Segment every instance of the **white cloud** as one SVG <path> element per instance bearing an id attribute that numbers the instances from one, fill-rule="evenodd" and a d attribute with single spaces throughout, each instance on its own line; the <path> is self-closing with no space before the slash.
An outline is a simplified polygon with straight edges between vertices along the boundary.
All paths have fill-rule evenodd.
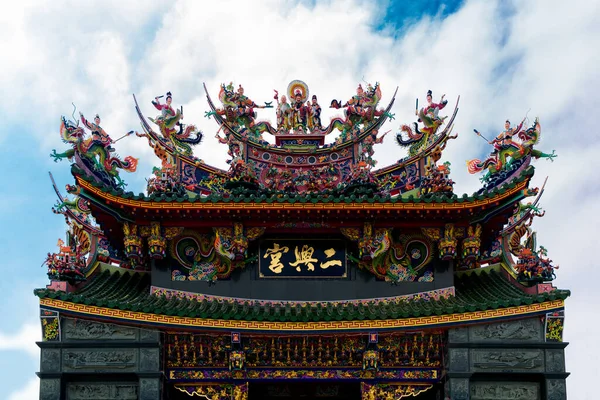
<path id="1" fill-rule="evenodd" d="M 29 380 L 26 385 L 22 388 L 9 394 L 8 400 L 36 400 L 40 398 L 39 389 L 39 384 L 40 386 L 39 378 L 36 377 Z"/>
<path id="2" fill-rule="evenodd" d="M 472 133 L 473 127 L 490 136 L 499 131 L 505 119 L 520 120 L 530 107 L 529 119 L 539 116 L 544 130 L 539 150 L 556 150 L 559 155 L 555 163 L 537 160 L 534 183 L 540 185 L 546 175 L 551 176 L 542 203 L 548 214 L 534 223 L 540 241 L 560 267 L 557 284 L 573 290 L 573 298 L 567 301 L 566 339 L 572 342 L 567 349 L 569 395 L 583 400 L 586 385 L 597 377 L 589 361 L 590 332 L 600 328 L 585 304 L 599 304 L 599 292 L 586 289 L 599 275 L 592 264 L 598 236 L 597 173 L 600 169 L 600 153 L 593 102 L 600 89 L 600 76 L 595 72 L 600 62 L 598 50 L 600 10 L 595 2 L 584 1 L 541 0 L 515 3 L 467 1 L 459 11 L 446 18 L 424 18 L 411 27 L 397 40 L 391 31 L 374 31 L 373 26 L 382 11 L 372 2 L 331 1 L 312 6 L 290 2 L 205 2 L 179 1 L 152 7 L 145 2 L 27 3 L 0 16 L 5 28 L 0 41 L 0 52 L 12 55 L 0 76 L 0 92 L 10 95 L 0 106 L 4 118 L 26 121 L 33 127 L 43 155 L 58 144 L 58 115 L 71 113 L 71 100 L 86 114 L 101 113 L 106 130 L 114 137 L 138 126 L 130 95 L 135 92 L 146 115 L 155 114 L 149 100 L 167 91 L 174 92 L 174 103 L 185 107 L 185 122 L 197 124 L 205 133 L 205 140 L 195 152 L 208 163 L 225 168 L 226 148 L 213 139 L 217 126 L 202 116 L 208 108 L 201 83 L 205 81 L 214 100 L 221 82 L 243 83 L 247 94 L 257 102 L 271 101 L 274 88 L 282 92 L 292 79 L 303 79 L 325 108 L 332 98 L 348 99 L 362 79 L 382 82 L 383 103 L 388 101 L 396 86 L 400 88 L 393 111 L 397 119 L 383 128 L 396 130 L 401 123 L 413 122 L 414 98 L 432 89 L 436 97 L 446 92 L 451 104 L 460 93 L 461 103 L 455 129 L 460 139 L 450 142 L 442 160 L 450 160 L 457 191 L 471 193 L 481 187 L 476 176 L 467 175 L 464 160 L 482 156 L 490 147 Z M 143 139 L 129 138 L 118 143 L 118 153 L 141 157 L 140 174 L 147 175 L 148 165 L 158 163 Z M 405 151 L 393 144 L 389 134 L 385 145 L 374 147 L 381 167 L 404 157 Z M 274 120 L 274 110 L 259 110 L 259 118 Z M 324 121 L 338 113 L 324 108 Z M 0 140 L 10 133 L 0 128 Z"/>
<path id="3" fill-rule="evenodd" d="M 11 333 L 0 332 L 0 352 L 5 351 L 19 351 L 24 352 L 33 357 L 39 357 L 39 348 L 35 342 L 41 340 L 41 328 L 39 322 L 28 322 L 21 326 L 17 332 Z"/>

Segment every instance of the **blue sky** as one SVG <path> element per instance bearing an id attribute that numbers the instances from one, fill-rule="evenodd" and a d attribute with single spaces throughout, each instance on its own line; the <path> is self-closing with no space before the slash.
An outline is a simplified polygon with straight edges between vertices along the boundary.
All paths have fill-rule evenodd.
<path id="1" fill-rule="evenodd" d="M 400 87 L 394 108 L 396 120 L 386 126 L 396 132 L 401 123 L 411 122 L 415 96 L 423 101 L 426 90 L 433 89 L 435 98 L 445 92 L 451 103 L 461 94 L 461 107 L 455 129 L 460 139 L 450 142 L 443 158 L 451 161 L 457 192 L 474 192 L 478 187 L 477 177 L 467 175 L 464 160 L 484 155 L 489 149 L 483 141 L 471 134 L 473 127 L 491 136 L 501 130 L 504 119 L 520 120 L 529 110 L 529 119 L 539 115 L 544 130 L 540 149 L 558 151 L 556 163 L 537 161 L 536 185 L 550 176 L 542 204 L 548 214 L 534 223 L 538 238 L 561 267 L 556 285 L 573 290 L 573 297 L 567 301 L 566 339 L 573 342 L 568 348 L 567 367 L 574 375 L 567 381 L 571 398 L 588 399 L 584 385 L 598 375 L 585 356 L 600 351 L 591 334 L 600 324 L 590 316 L 600 297 L 590 284 L 598 275 L 592 264 L 598 242 L 598 193 L 599 147 L 591 102 L 600 89 L 596 66 L 600 64 L 599 47 L 599 5 L 585 1 L 480 2 L 476 1 L 368 2 L 240 2 L 215 6 L 201 2 L 124 2 L 114 1 L 75 3 L 25 1 L 8 7 L 0 18 L 5 28 L 0 36 L 3 71 L 0 77 L 0 91 L 6 95 L 0 107 L 0 167 L 6 176 L 0 188 L 0 241 L 3 255 L 0 300 L 0 383 L 9 399 L 34 399 L 38 358 L 33 342 L 41 335 L 32 290 L 48 283 L 41 264 L 47 251 L 54 251 L 57 239 L 64 236 L 64 220 L 50 211 L 56 200 L 47 173 L 51 170 L 60 187 L 72 182 L 67 161 L 55 164 L 48 156 L 53 148 L 65 150 L 58 133 L 60 115 L 72 115 L 72 101 L 85 115 L 102 114 L 104 128 L 114 137 L 138 127 L 130 93 L 136 93 L 146 115 L 152 115 L 150 98 L 172 90 L 175 104 L 184 104 L 187 123 L 196 123 L 206 134 L 195 154 L 208 162 L 225 168 L 226 150 L 212 139 L 217 128 L 202 116 L 207 109 L 201 82 L 206 82 L 214 97 L 221 82 L 241 83 L 256 101 L 271 98 L 273 88 L 285 88 L 292 79 L 303 79 L 320 98 L 350 97 L 358 83 L 380 81 L 386 102 L 396 86 Z M 129 137 L 116 146 L 121 155 L 131 154 L 141 159 L 137 173 L 122 175 L 134 192 L 142 192 L 144 179 L 157 161 L 143 140 Z M 401 158 L 405 152 L 397 146 L 375 146 L 379 167 Z M 266 113 L 259 116 L 273 120 L 275 116 Z"/>

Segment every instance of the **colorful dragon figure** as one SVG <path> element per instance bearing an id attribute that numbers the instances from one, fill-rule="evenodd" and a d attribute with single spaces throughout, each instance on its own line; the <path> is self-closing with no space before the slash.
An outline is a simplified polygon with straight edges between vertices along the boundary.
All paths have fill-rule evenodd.
<path id="1" fill-rule="evenodd" d="M 84 129 L 63 117 L 62 116 L 60 130 L 61 136 L 64 142 L 72 145 L 72 148 L 62 153 L 58 153 L 54 149 L 50 155 L 57 162 L 65 158 L 70 160 L 74 159 L 76 165 L 97 182 L 110 186 L 121 188 L 127 185 L 119 177 L 118 169 L 122 169 L 128 172 L 134 172 L 137 166 L 138 160 L 130 155 L 121 160 L 118 156 L 112 156 L 110 153 L 114 150 L 100 141 L 92 138 L 85 138 L 85 134 Z"/>
<path id="2" fill-rule="evenodd" d="M 222 104 L 223 108 L 208 112 L 204 115 L 208 118 L 216 114 L 222 116 L 231 126 L 245 128 L 240 131 L 241 135 L 249 133 L 248 138 L 258 141 L 262 140 L 262 132 L 268 132 L 274 135 L 277 131 L 269 122 L 265 121 L 257 122 L 255 108 L 272 108 L 271 103 L 267 103 L 263 106 L 258 105 L 246 96 L 245 97 L 243 88 L 241 84 L 235 93 L 232 82 L 228 85 L 222 84 L 218 97 Z"/>
<path id="3" fill-rule="evenodd" d="M 185 125 L 180 122 L 183 117 L 183 108 L 175 110 L 171 107 L 172 100 L 172 95 L 170 91 L 166 95 L 166 104 L 161 104 L 159 100 L 162 96 L 156 97 L 152 103 L 155 108 L 162 113 L 154 119 L 149 118 L 152 122 L 158 125 L 161 133 L 166 140 L 171 143 L 175 152 L 187 156 L 192 156 L 193 152 L 191 146 L 201 142 L 203 135 L 194 125 Z"/>
<path id="4" fill-rule="evenodd" d="M 549 155 L 533 148 L 538 144 L 541 134 L 541 126 L 538 119 L 536 118 L 532 127 L 524 131 L 520 129 L 512 135 L 518 135 L 521 143 L 510 140 L 509 143 L 497 148 L 487 159 L 483 160 L 475 159 L 467 161 L 467 165 L 469 173 L 474 174 L 487 169 L 489 171 L 480 179 L 484 182 L 491 182 L 496 175 L 506 173 L 509 175 L 520 167 L 528 158 L 546 158 L 552 161 L 557 156 L 553 150 Z"/>
<path id="5" fill-rule="evenodd" d="M 382 110 L 378 110 L 377 107 L 382 96 L 380 85 L 378 82 L 373 87 L 370 83 L 365 91 L 360 84 L 357 88 L 356 94 L 344 104 L 335 99 L 331 101 L 330 108 L 340 109 L 344 108 L 345 119 L 343 121 L 334 119 L 330 124 L 330 128 L 334 127 L 342 131 L 344 141 L 345 134 L 361 124 L 366 125 L 374 122 L 376 117 L 386 116 L 393 120 L 394 115 Z"/>

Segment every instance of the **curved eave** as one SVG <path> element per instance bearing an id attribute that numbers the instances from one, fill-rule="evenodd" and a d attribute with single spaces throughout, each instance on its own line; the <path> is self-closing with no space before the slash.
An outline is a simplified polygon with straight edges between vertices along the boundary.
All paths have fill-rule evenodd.
<path id="1" fill-rule="evenodd" d="M 287 332 L 291 333 L 326 332 L 335 332 L 405 330 L 443 328 L 448 328 L 452 326 L 492 322 L 514 318 L 530 317 L 564 309 L 564 300 L 556 300 L 514 307 L 452 314 L 398 319 L 373 320 L 331 321 L 309 322 L 287 322 L 231 320 L 195 318 L 139 312 L 87 305 L 49 298 L 43 298 L 39 300 L 41 307 L 77 317 L 83 317 L 96 320 L 116 322 L 132 325 L 141 326 L 161 327 L 167 329 L 204 330 L 230 330 L 250 332 Z"/>
<path id="2" fill-rule="evenodd" d="M 193 202 L 186 199 L 179 199 L 179 201 L 153 201 L 146 199 L 133 199 L 134 195 L 120 196 L 106 192 L 88 182 L 81 177 L 77 177 L 77 183 L 84 191 L 83 195 L 87 198 L 120 208 L 174 211 L 183 210 L 264 210 L 277 210 L 362 211 L 379 211 L 386 210 L 398 212 L 406 211 L 425 212 L 464 210 L 471 210 L 475 211 L 497 207 L 507 201 L 515 201 L 523 197 L 522 192 L 528 185 L 529 179 L 525 179 L 502 191 L 478 196 L 473 199 L 450 198 L 445 201 L 438 199 L 420 199 L 415 200 L 395 198 L 375 200 L 371 199 L 355 200 L 348 202 L 342 200 L 337 202 L 311 201 L 302 202 L 297 200 L 277 198 L 259 201 L 248 198 L 241 200 L 228 200 L 212 201 L 207 198 L 196 198 Z"/>

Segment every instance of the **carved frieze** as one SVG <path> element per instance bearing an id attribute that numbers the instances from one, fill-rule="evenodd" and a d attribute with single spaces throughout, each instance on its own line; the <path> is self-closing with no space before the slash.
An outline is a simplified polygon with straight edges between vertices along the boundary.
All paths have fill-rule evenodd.
<path id="1" fill-rule="evenodd" d="M 67 400 L 138 400 L 138 388 L 137 384 L 131 383 L 116 383 L 112 384 L 106 383 L 89 383 L 80 382 L 76 383 L 69 383 L 67 387 Z"/>
<path id="2" fill-rule="evenodd" d="M 531 382 L 471 382 L 470 388 L 471 400 L 540 400 L 540 392 L 539 383 Z"/>
<path id="3" fill-rule="evenodd" d="M 160 365 L 160 354 L 158 348 L 141 348 L 140 351 L 140 371 L 144 372 L 148 372 L 159 371 Z"/>
<path id="4" fill-rule="evenodd" d="M 565 367 L 564 352 L 561 348 L 560 350 L 546 350 L 546 372 L 565 372 Z"/>
<path id="5" fill-rule="evenodd" d="M 451 396 L 450 396 L 452 400 L 469 400 L 469 379 L 450 378 L 450 392 Z"/>
<path id="6" fill-rule="evenodd" d="M 504 341 L 508 340 L 515 341 L 542 341 L 542 325 L 540 321 L 536 319 L 527 319 L 523 320 L 511 321 L 491 324 L 473 326 L 469 328 L 471 341 Z"/>
<path id="7" fill-rule="evenodd" d="M 64 340 L 136 340 L 137 329 L 129 327 L 111 324 L 97 322 L 84 320 L 65 319 L 63 322 L 63 334 Z"/>
<path id="8" fill-rule="evenodd" d="M 517 349 L 495 350 L 481 350 L 477 349 L 472 351 L 471 358 L 472 371 L 477 372 L 490 372 L 494 371 L 501 372 L 524 371 L 531 372 L 536 371 L 543 372 L 544 365 L 543 350 L 523 350 Z"/>
<path id="9" fill-rule="evenodd" d="M 566 383 L 564 379 L 546 379 L 547 400 L 567 400 L 566 389 Z"/>
<path id="10" fill-rule="evenodd" d="M 141 378 L 140 381 L 140 393 L 139 400 L 160 400 L 160 382 L 159 378 Z"/>
<path id="11" fill-rule="evenodd" d="M 449 351 L 449 363 L 448 367 L 449 371 L 456 372 L 467 372 L 469 369 L 468 353 L 469 349 L 455 348 L 451 348 Z"/>
<path id="12" fill-rule="evenodd" d="M 469 339 L 468 334 L 468 328 L 453 328 L 448 330 L 448 339 L 449 343 L 463 343 L 468 342 Z"/>
<path id="13" fill-rule="evenodd" d="M 150 341 L 157 342 L 160 340 L 159 331 L 144 329 L 140 329 L 140 341 Z"/>
<path id="14" fill-rule="evenodd" d="M 61 394 L 61 387 L 59 378 L 53 379 L 40 379 L 40 400 L 60 400 Z"/>
<path id="15" fill-rule="evenodd" d="M 78 371 L 93 371 L 97 372 L 110 371 L 131 371 L 135 370 L 137 361 L 137 350 L 133 349 L 105 349 L 101 350 L 78 349 L 63 350 L 63 372 Z"/>
<path id="16" fill-rule="evenodd" d="M 41 350 L 40 363 L 40 372 L 60 372 L 60 349 L 51 349 L 45 348 Z"/>

